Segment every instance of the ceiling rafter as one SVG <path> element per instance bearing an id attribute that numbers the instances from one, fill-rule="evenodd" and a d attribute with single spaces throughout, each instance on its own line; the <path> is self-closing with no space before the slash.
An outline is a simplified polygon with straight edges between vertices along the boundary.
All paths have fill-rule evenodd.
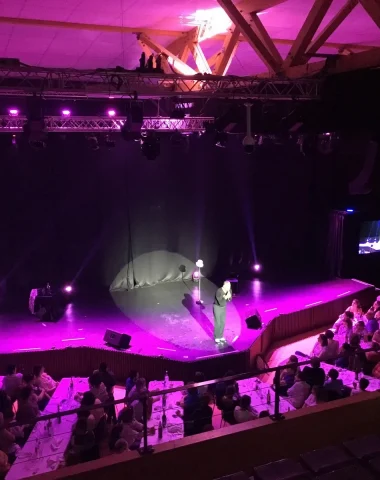
<path id="1" fill-rule="evenodd" d="M 233 4 L 231 0 L 218 0 L 219 5 L 223 8 L 233 23 L 238 26 L 247 41 L 256 52 L 263 62 L 271 72 L 278 72 L 281 70 L 281 66 L 275 59 L 255 32 L 254 32 L 249 24 L 237 7 Z"/>
<path id="2" fill-rule="evenodd" d="M 348 0 L 332 19 L 312 42 L 306 52 L 303 63 L 306 63 L 308 56 L 309 56 L 317 52 L 325 44 L 328 39 L 335 31 L 358 4 L 358 0 Z"/>
<path id="3" fill-rule="evenodd" d="M 257 14 L 258 13 L 251 13 L 250 18 L 251 22 L 250 23 L 253 30 L 256 33 L 273 57 L 278 64 L 282 64 L 283 60 L 279 52 Z"/>
<path id="4" fill-rule="evenodd" d="M 315 0 L 313 5 L 291 48 L 289 53 L 284 63 L 284 67 L 285 69 L 302 63 L 304 55 L 310 43 L 333 1 L 334 0 Z"/>
<path id="5" fill-rule="evenodd" d="M 237 49 L 240 35 L 240 31 L 239 27 L 233 27 L 227 35 L 224 41 L 222 49 L 216 54 L 214 66 L 213 71 L 215 75 L 225 76 L 227 72 L 230 65 Z M 209 59 L 209 64 L 213 60 Z"/>
<path id="6" fill-rule="evenodd" d="M 380 30 L 380 4 L 378 0 L 360 0 L 360 2 L 363 7 L 378 27 Z"/>
<path id="7" fill-rule="evenodd" d="M 198 26 L 189 39 L 188 46 L 192 54 L 197 67 L 199 73 L 203 73 L 213 74 L 201 47 L 199 41 L 201 34 L 201 28 Z"/>

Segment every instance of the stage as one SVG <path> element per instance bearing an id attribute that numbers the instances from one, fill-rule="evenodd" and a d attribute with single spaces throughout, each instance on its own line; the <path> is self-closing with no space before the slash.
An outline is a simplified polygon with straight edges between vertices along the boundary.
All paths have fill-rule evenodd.
<path id="1" fill-rule="evenodd" d="M 227 317 L 225 335 L 228 345 L 221 348 L 214 343 L 212 306 L 216 285 L 206 279 L 202 279 L 202 306 L 195 304 L 198 297 L 197 284 L 189 281 L 164 283 L 155 286 L 127 291 L 114 292 L 106 297 L 83 298 L 78 294 L 68 306 L 63 317 L 55 323 L 43 323 L 28 313 L 26 298 L 21 308 L 0 314 L 1 337 L 0 352 L 1 369 L 10 361 L 24 365 L 30 362 L 39 363 L 50 363 L 49 367 L 57 375 L 70 375 L 67 362 L 74 365 L 78 375 L 88 374 L 88 368 L 96 368 L 96 363 L 103 358 L 110 363 L 118 375 L 125 376 L 127 368 L 148 368 L 150 373 L 168 368 L 188 372 L 194 365 L 203 364 L 203 370 L 213 370 L 218 363 L 218 374 L 228 366 L 243 371 L 251 367 L 256 353 L 265 353 L 273 342 L 329 324 L 357 297 L 365 304 L 372 303 L 376 296 L 374 287 L 355 280 L 335 280 L 327 282 L 281 286 L 258 280 L 240 282 L 240 290 L 227 307 Z M 131 345 L 128 350 L 118 351 L 104 344 L 103 338 L 106 327 L 132 336 Z M 244 320 L 257 310 L 261 313 L 263 328 L 259 330 L 249 330 Z M 212 361 L 208 367 L 206 361 Z"/>

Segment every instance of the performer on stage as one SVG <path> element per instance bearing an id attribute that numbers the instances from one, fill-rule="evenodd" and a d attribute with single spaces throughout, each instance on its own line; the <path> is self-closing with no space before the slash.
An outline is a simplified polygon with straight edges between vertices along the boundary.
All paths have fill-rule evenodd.
<path id="1" fill-rule="evenodd" d="M 225 338 L 223 336 L 225 326 L 226 316 L 226 305 L 227 301 L 230 301 L 232 297 L 231 286 L 230 282 L 225 281 L 222 287 L 217 290 L 215 296 L 213 307 L 214 319 L 214 333 L 215 343 L 220 344 L 226 342 Z"/>

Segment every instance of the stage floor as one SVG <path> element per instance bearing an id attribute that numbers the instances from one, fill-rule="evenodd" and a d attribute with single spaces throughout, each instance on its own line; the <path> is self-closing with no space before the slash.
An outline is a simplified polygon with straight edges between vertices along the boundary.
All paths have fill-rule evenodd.
<path id="1" fill-rule="evenodd" d="M 202 282 L 202 297 L 205 304 L 201 307 L 195 303 L 198 294 L 196 286 L 193 282 L 167 283 L 126 292 L 115 292 L 104 298 L 81 299 L 79 295 L 73 299 L 73 303 L 68 305 L 64 315 L 57 323 L 42 323 L 29 314 L 26 298 L 21 309 L 0 314 L 0 330 L 1 334 L 0 353 L 48 350 L 84 346 L 96 348 L 107 348 L 103 341 L 105 329 L 109 328 L 132 336 L 131 347 L 125 352 L 149 356 L 161 356 L 176 360 L 187 361 L 240 351 L 248 349 L 262 331 L 248 330 L 244 320 L 258 309 L 261 315 L 264 325 L 277 315 L 298 311 L 366 289 L 368 285 L 354 280 L 337 280 L 319 283 L 285 286 L 271 284 L 258 280 L 241 283 L 239 293 L 227 307 L 227 318 L 225 336 L 229 345 L 222 348 L 216 346 L 213 340 L 213 322 L 212 305 L 216 286 L 206 278 Z"/>

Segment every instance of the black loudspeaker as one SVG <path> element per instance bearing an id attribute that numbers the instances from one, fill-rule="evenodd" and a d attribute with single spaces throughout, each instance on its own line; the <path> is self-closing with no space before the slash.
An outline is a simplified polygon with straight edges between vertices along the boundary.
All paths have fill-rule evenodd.
<path id="1" fill-rule="evenodd" d="M 260 314 L 257 311 L 256 314 L 255 314 L 251 316 L 246 319 L 246 324 L 248 329 L 255 329 L 255 330 L 263 328 L 262 327 L 262 323 Z"/>
<path id="2" fill-rule="evenodd" d="M 125 349 L 129 348 L 131 339 L 131 336 L 127 334 L 121 333 L 108 329 L 107 329 L 105 333 L 104 338 L 103 340 L 109 345 L 116 348 Z"/>

